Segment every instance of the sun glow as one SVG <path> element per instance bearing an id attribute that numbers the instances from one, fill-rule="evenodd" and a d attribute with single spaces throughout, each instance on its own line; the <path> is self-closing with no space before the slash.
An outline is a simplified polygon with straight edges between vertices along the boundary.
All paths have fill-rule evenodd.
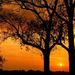
<path id="1" fill-rule="evenodd" d="M 62 66 L 62 64 L 59 65 Z"/>

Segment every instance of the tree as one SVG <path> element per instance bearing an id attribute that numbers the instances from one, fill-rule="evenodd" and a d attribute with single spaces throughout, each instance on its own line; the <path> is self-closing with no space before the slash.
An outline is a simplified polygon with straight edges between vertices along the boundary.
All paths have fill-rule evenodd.
<path id="1" fill-rule="evenodd" d="M 72 1 L 74 0 L 65 0 L 63 1 L 65 4 L 65 6 L 64 11 L 66 9 L 67 16 L 65 17 L 68 18 L 64 20 L 67 25 L 68 29 L 68 36 L 69 44 L 69 48 L 67 49 L 69 54 L 69 65 L 70 73 L 73 73 L 74 71 L 74 37 L 73 28 L 73 24 L 74 12 L 75 2 Z M 62 13 L 62 15 L 63 15 L 63 14 Z M 63 19 L 64 19 L 64 18 L 63 17 Z"/>
<path id="2" fill-rule="evenodd" d="M 3 65 L 3 63 L 7 60 L 4 58 L 2 57 L 4 56 L 0 55 L 0 66 L 2 69 Z"/>
<path id="3" fill-rule="evenodd" d="M 17 2 L 21 6 L 21 9 L 23 7 L 26 7 L 22 9 L 31 10 L 32 11 L 30 8 L 28 8 L 30 3 L 33 6 L 33 5 L 40 8 L 40 7 L 42 8 L 44 7 L 47 8 L 48 10 L 51 10 L 54 11 L 55 14 L 58 16 L 59 19 L 61 19 L 63 22 L 67 24 L 67 27 L 68 27 L 68 40 L 69 40 L 69 48 L 66 47 L 65 45 L 63 45 L 62 43 L 58 43 L 59 45 L 63 46 L 68 52 L 69 53 L 69 63 L 70 65 L 69 66 L 71 67 L 69 69 L 70 69 L 70 73 L 74 72 L 74 37 L 73 37 L 74 35 L 73 35 L 73 18 L 74 18 L 74 7 L 75 7 L 75 3 L 74 0 L 63 0 L 60 2 L 60 0 L 59 0 L 59 3 L 58 4 L 61 5 L 62 3 L 64 3 L 64 6 L 62 10 L 60 13 L 57 10 L 55 10 L 53 8 L 48 5 L 47 5 L 49 2 L 48 2 L 49 1 L 43 0 L 45 2 L 45 6 L 42 6 L 43 4 L 40 6 L 33 2 L 33 0 L 32 0 L 32 2 L 29 1 L 29 0 L 25 0 L 24 2 L 23 0 L 15 0 L 15 2 Z M 42 2 L 40 0 L 38 2 L 40 2 L 39 4 Z M 62 11 L 65 11 L 62 13 Z M 65 12 L 67 15 L 65 15 Z M 21 2 L 21 4 L 19 2 Z M 26 5 L 26 4 L 28 4 Z M 35 0 L 34 0 L 35 1 Z M 43 2 L 42 3 L 43 3 Z M 27 6 L 28 5 L 28 6 Z M 67 11 L 66 11 L 67 10 Z M 50 22 L 50 21 L 49 22 Z"/>
<path id="4" fill-rule="evenodd" d="M 52 21 L 54 14 L 54 12 L 56 9 L 57 4 L 58 0 L 50 1 L 50 3 L 49 3 L 45 0 L 24 0 L 26 1 L 22 0 L 18 0 L 20 1 L 17 0 L 17 3 L 19 6 L 20 4 L 21 9 L 29 10 L 33 12 L 35 14 L 36 18 L 35 22 L 34 20 L 33 20 L 29 22 L 30 21 L 26 22 L 28 21 L 24 18 L 22 16 L 21 18 L 14 14 L 15 13 L 10 14 L 12 13 L 5 14 L 1 13 L 1 18 L 0 22 L 3 23 L 8 23 L 6 25 L 5 31 L 1 31 L 3 32 L 1 33 L 5 35 L 1 38 L 5 37 L 4 38 L 3 40 L 7 39 L 9 37 L 14 37 L 16 39 L 20 39 L 21 46 L 22 45 L 26 45 L 24 44 L 29 45 L 35 47 L 40 50 L 41 50 L 44 56 L 44 71 L 45 75 L 48 74 L 49 74 L 49 57 L 51 49 L 56 45 L 56 42 L 52 43 L 51 42 L 55 41 L 51 33 L 51 29 Z M 49 5 L 52 9 L 53 7 L 53 11 L 50 10 Z M 1 28 L 3 27 L 3 25 L 2 23 Z M 38 21 L 37 19 L 38 17 Z"/>
<path id="5" fill-rule="evenodd" d="M 69 15 L 67 15 L 68 13 L 69 12 L 72 12 L 73 15 L 73 8 L 72 7 L 72 6 L 71 7 L 72 9 L 67 8 L 66 6 L 65 8 L 63 7 L 64 8 L 63 10 L 64 12 L 62 13 L 62 11 L 58 12 L 58 6 L 55 10 L 53 7 L 51 4 L 52 4 L 50 1 L 46 0 L 39 0 L 37 4 L 37 0 L 15 0 L 15 3 L 16 1 L 18 5 L 23 9 L 29 10 L 35 13 L 36 15 L 37 13 L 37 15 L 43 23 L 45 28 L 46 28 L 47 31 L 47 35 L 45 44 L 47 45 L 47 47 L 45 46 L 46 48 L 44 49 L 48 50 L 49 48 L 49 42 L 50 36 L 49 38 L 50 35 L 50 33 L 52 20 L 53 15 L 52 17 L 51 12 L 53 12 L 53 14 L 56 14 L 58 18 L 62 20 L 61 22 L 63 23 L 63 22 L 67 24 L 68 30 L 69 45 L 69 48 L 68 48 L 64 45 L 63 44 L 61 40 L 65 38 L 61 37 L 63 36 L 62 33 L 62 31 L 59 32 L 61 33 L 59 33 L 57 38 L 59 39 L 57 40 L 61 39 L 59 40 L 61 41 L 56 41 L 57 44 L 62 46 L 63 47 L 69 52 L 69 60 L 71 63 L 72 60 L 73 63 L 73 60 L 70 59 L 70 58 L 74 58 L 70 56 L 75 54 L 72 54 L 75 52 L 70 52 L 70 51 L 74 50 L 73 47 L 74 46 L 73 43 L 74 42 L 72 39 L 72 42 L 70 37 L 74 35 L 72 33 L 71 35 L 69 34 L 73 32 L 72 29 L 73 29 L 72 26 L 70 27 L 72 28 L 71 31 L 69 30 L 70 28 L 68 24 L 70 24 L 70 20 L 72 20 L 70 18 L 72 15 L 70 16 L 71 13 Z M 39 11 L 35 8 L 41 8 L 39 9 L 46 8 L 48 13 L 47 14 L 49 15 L 49 19 L 48 20 L 49 26 L 46 25 L 48 24 L 45 24 L 44 19 L 41 18 L 40 13 L 36 12 Z M 68 0 L 67 1 L 63 0 L 62 1 L 58 0 L 59 1 L 55 0 L 56 1 L 57 1 L 59 6 L 60 5 L 63 3 L 66 3 L 63 5 L 67 6 L 69 3 L 69 5 L 73 5 L 75 5 L 71 3 L 73 2 Z M 72 71 L 73 73 L 74 70 L 71 70 L 72 69 L 73 69 L 73 65 L 75 64 L 70 63 L 70 67 L 70 73 Z M 65 12 L 64 9 L 67 9 L 68 9 L 70 10 L 68 12 L 65 10 Z M 52 38 L 54 39 L 55 38 L 56 40 L 56 37 Z M 47 28 L 48 26 L 49 28 L 47 30 Z M 50 53 L 50 49 L 49 52 L 47 53 Z M 61 28 L 63 27 L 61 26 L 60 26 Z M 71 64 L 72 66 L 72 67 L 71 69 Z M 47 70 L 46 67 L 45 69 Z M 66 16 L 65 14 L 66 12 Z M 67 18 L 68 17 L 68 20 Z"/>
<path id="6" fill-rule="evenodd" d="M 74 25 L 73 24 L 74 18 L 75 16 L 74 15 L 75 11 L 74 13 L 75 1 L 73 0 L 63 0 L 61 4 L 60 5 L 60 9 L 61 7 L 60 12 L 56 11 L 55 12 L 56 14 L 59 18 L 60 19 L 62 20 L 65 25 L 66 23 L 66 25 L 68 29 L 68 36 L 69 48 L 64 45 L 63 47 L 68 51 L 69 55 L 69 70 L 71 75 L 72 75 L 72 72 L 73 74 L 75 70 L 74 67 L 75 63 L 74 65 L 74 33 L 73 29 Z M 61 44 L 62 43 L 58 44 L 61 45 Z M 52 10 L 53 10 L 53 9 L 52 8 Z M 61 33 L 60 32 L 60 34 L 61 34 Z M 62 37 L 62 36 L 61 35 L 61 37 Z"/>
<path id="7" fill-rule="evenodd" d="M 68 3 L 68 0 L 66 1 L 64 0 L 64 1 L 66 5 L 68 15 L 69 21 L 68 23 L 67 21 L 68 31 L 69 43 L 69 58 L 70 68 L 70 72 L 73 73 L 74 71 L 74 40 L 73 27 L 73 23 L 74 11 L 74 6 L 75 2 L 73 5 L 72 1 L 73 3 L 73 0 L 70 0 L 70 6 L 66 3 Z"/>
<path id="8" fill-rule="evenodd" d="M 75 11 L 74 13 L 75 1 L 73 0 L 64 0 L 60 3 L 62 4 L 59 4 L 60 9 L 57 9 L 57 11 L 55 11 L 55 13 L 58 17 L 58 18 L 62 20 L 62 22 L 61 26 L 62 24 L 67 26 L 67 31 L 68 29 L 67 33 L 68 35 L 64 37 L 69 37 L 67 38 L 69 45 L 69 47 L 66 47 L 64 44 L 63 47 L 68 51 L 69 55 L 69 67 L 70 75 L 72 75 L 72 72 L 73 74 L 75 70 L 74 65 L 75 65 L 74 62 L 74 34 L 73 29 L 74 25 L 73 24 L 74 18 L 75 16 L 74 15 Z M 62 45 L 62 40 L 61 38 L 61 41 L 61 42 L 57 44 Z M 62 38 L 63 34 L 62 36 L 61 33 L 62 35 L 62 31 L 60 34 L 59 37 L 61 34 L 61 37 Z M 53 10 L 53 9 L 52 8 L 52 10 Z M 59 10 L 59 11 L 58 12 L 58 10 Z"/>

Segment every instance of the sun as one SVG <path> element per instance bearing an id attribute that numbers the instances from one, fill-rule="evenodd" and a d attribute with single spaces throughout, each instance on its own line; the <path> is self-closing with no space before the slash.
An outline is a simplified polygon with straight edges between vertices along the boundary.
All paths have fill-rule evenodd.
<path id="1" fill-rule="evenodd" d="M 59 65 L 62 66 L 62 64 Z"/>

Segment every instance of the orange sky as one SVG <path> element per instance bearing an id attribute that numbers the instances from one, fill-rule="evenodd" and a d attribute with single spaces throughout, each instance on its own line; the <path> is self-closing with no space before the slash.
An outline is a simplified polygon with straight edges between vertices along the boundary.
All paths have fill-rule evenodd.
<path id="1" fill-rule="evenodd" d="M 3 64 L 3 68 L 1 69 L 6 70 L 23 70 L 27 71 L 32 69 L 33 70 L 39 70 L 43 71 L 43 56 L 41 57 L 39 53 L 40 53 L 40 51 L 34 48 L 29 51 L 25 51 L 25 49 L 24 47 L 21 51 L 20 46 L 18 43 L 18 42 L 13 41 L 10 39 L 9 39 L 7 40 L 3 43 L 0 45 L 1 49 L 0 47 L 1 53 L 0 54 L 2 54 L 4 58 L 6 58 L 7 61 Z M 56 48 L 52 49 L 55 50 L 51 52 L 50 61 L 50 70 L 55 71 L 69 71 L 69 65 L 68 56 L 68 52 L 62 48 L 63 47 L 58 46 L 59 49 L 56 50 Z M 62 66 L 59 65 L 62 64 Z"/>

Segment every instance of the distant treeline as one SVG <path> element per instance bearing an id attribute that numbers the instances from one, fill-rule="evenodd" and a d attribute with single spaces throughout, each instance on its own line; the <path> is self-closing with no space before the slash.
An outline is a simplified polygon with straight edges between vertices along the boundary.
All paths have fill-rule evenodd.
<path id="1" fill-rule="evenodd" d="M 21 70 L 15 70 L 11 71 L 5 70 L 3 71 L 1 68 L 0 70 L 0 74 L 4 75 L 2 74 L 6 75 L 4 74 L 9 75 L 44 75 L 44 72 L 40 71 L 35 71 L 31 70 L 27 71 Z M 69 73 L 67 72 L 62 71 L 61 73 L 61 71 L 53 72 L 50 71 L 50 75 L 69 75 Z"/>

